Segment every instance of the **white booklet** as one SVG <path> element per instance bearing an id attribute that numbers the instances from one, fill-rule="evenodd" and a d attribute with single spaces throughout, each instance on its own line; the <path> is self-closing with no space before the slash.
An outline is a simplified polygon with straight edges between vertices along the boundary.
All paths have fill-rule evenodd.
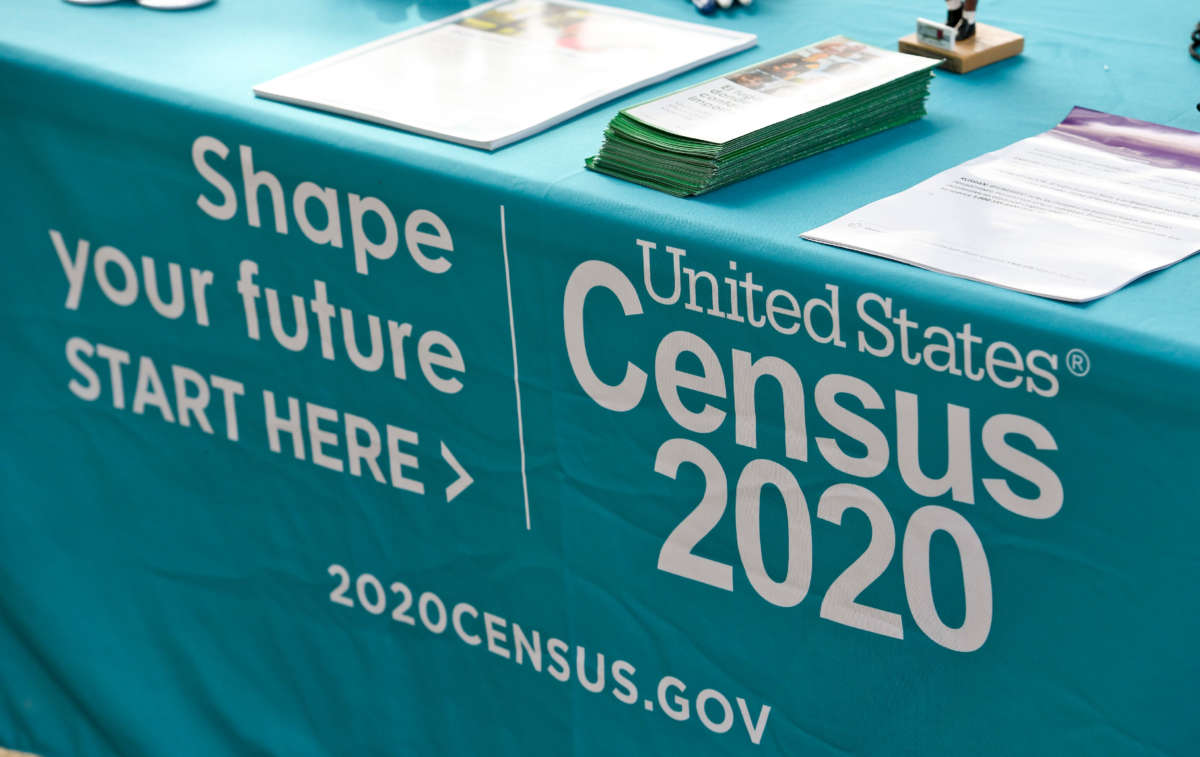
<path id="1" fill-rule="evenodd" d="M 370 43 L 281 76 L 253 88 L 256 95 L 375 122 L 482 149 L 496 149 L 529 136 L 606 101 L 703 64 L 756 45 L 756 36 L 571 0 L 494 0 L 435 22 Z"/>
<path id="2" fill-rule="evenodd" d="M 841 36 L 836 36 L 628 109 L 626 114 L 645 124 L 683 137 L 721 144 L 766 127 L 879 87 L 906 76 L 934 68 L 940 61 L 873 47 Z"/>
<path id="3" fill-rule="evenodd" d="M 1045 297 L 1079 303 L 1104 297 L 1145 274 L 1167 267 L 1200 250 L 1200 134 L 1076 107 L 1057 128 L 949 169 L 909 189 L 866 206 L 801 235 L 806 239 L 882 256 L 953 275 Z"/>

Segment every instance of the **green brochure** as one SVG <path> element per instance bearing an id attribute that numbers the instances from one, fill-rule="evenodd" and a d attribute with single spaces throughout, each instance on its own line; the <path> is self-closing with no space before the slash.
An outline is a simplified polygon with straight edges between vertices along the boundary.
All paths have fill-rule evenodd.
<path id="1" fill-rule="evenodd" d="M 588 168 L 680 196 L 698 195 L 785 164 L 924 116 L 924 103 L 936 61 L 880 49 L 837 36 L 622 111 L 609 123 L 600 152 L 587 161 Z"/>

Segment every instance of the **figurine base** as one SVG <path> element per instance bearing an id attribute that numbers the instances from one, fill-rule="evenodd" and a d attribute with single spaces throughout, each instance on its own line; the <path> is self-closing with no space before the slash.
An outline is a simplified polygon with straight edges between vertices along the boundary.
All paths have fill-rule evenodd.
<path id="1" fill-rule="evenodd" d="M 961 42 L 956 42 L 952 51 L 926 45 L 919 43 L 915 33 L 899 39 L 898 48 L 900 52 L 935 58 L 944 59 L 941 68 L 957 73 L 966 73 L 982 67 L 1021 54 L 1024 46 L 1024 36 L 1012 32 L 980 23 L 976 25 L 976 33 L 971 39 Z"/>

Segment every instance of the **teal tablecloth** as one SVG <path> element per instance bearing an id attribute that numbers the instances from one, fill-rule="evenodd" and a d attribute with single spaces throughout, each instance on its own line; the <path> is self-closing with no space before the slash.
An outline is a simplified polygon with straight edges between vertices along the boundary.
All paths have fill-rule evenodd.
<path id="1" fill-rule="evenodd" d="M 985 0 L 982 19 L 1027 35 L 1025 55 L 966 76 L 938 76 L 925 119 L 695 200 L 678 200 L 583 170 L 616 108 L 837 32 L 887 47 L 940 2 L 761 0 L 755 11 L 708 21 L 760 34 L 759 48 L 627 97 L 494 155 L 252 98 L 252 84 L 453 8 L 388 0 L 222 0 L 202 10 L 170 15 L 126 5 L 86 8 L 51 1 L 5 3 L 0 31 L 0 230 L 7 269 L 1 277 L 0 745 L 50 755 L 537 755 L 696 754 L 833 755 L 1194 754 L 1200 738 L 1196 709 L 1200 513 L 1193 462 L 1200 442 L 1200 259 L 1190 259 L 1086 307 L 1050 302 L 799 240 L 798 233 L 981 153 L 1052 127 L 1074 104 L 1197 130 L 1200 71 L 1184 48 L 1198 11 L 1178 2 Z M 310 242 L 291 208 L 299 184 L 337 199 L 341 246 Z M 260 226 L 248 222 L 240 156 L 279 179 L 285 213 L 260 189 Z M 396 217 L 395 255 L 355 259 L 351 205 L 359 206 L 370 241 L 385 238 L 379 206 Z M 680 0 L 614 3 L 694 19 Z M 318 199 L 308 200 L 310 233 L 327 226 Z M 738 287 L 740 311 L 732 317 L 725 278 Z M 671 260 L 686 270 L 675 301 Z"/>

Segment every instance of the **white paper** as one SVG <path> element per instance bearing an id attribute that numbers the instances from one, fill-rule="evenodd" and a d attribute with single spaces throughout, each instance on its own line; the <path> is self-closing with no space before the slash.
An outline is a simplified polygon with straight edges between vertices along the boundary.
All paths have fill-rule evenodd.
<path id="1" fill-rule="evenodd" d="M 326 110 L 490 150 L 524 138 L 616 96 L 755 45 L 755 36 L 570 0 L 496 0 L 410 31 L 394 35 L 284 75 L 253 88 L 258 96 Z"/>
<path id="2" fill-rule="evenodd" d="M 871 204 L 801 235 L 811 240 L 898 260 L 922 267 L 1023 292 L 1073 302 L 1089 301 L 1111 293 L 1137 278 L 1177 262 L 1200 249 L 1200 134 L 1077 108 L 1058 128 L 949 169 L 907 190 Z"/>
<path id="3" fill-rule="evenodd" d="M 875 88 L 901 77 L 937 66 L 939 61 L 877 48 L 837 36 L 631 108 L 625 111 L 627 115 L 658 129 L 694 139 L 715 143 L 724 143 L 752 132 Z"/>

